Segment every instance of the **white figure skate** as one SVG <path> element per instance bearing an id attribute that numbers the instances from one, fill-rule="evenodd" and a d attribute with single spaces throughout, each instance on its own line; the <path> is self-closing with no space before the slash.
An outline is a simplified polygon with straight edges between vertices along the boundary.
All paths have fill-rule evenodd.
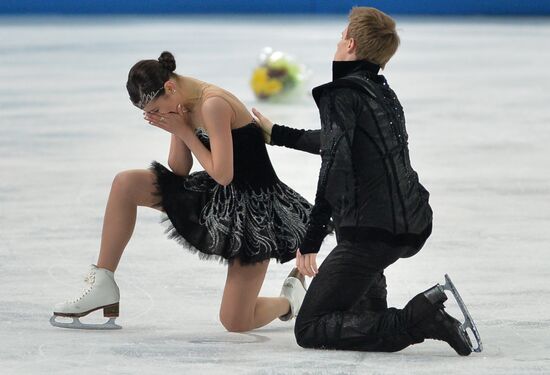
<path id="1" fill-rule="evenodd" d="M 287 298 L 290 304 L 290 311 L 286 314 L 279 317 L 279 319 L 283 321 L 287 321 L 297 316 L 300 309 L 306 293 L 305 277 L 299 272 L 297 268 L 293 268 L 293 269 L 285 280 L 282 288 L 280 296 Z"/>
<path id="2" fill-rule="evenodd" d="M 54 326 L 63 328 L 82 329 L 104 330 L 121 329 L 121 326 L 115 324 L 115 320 L 119 315 L 119 306 L 120 296 L 119 289 L 115 281 L 113 272 L 106 269 L 91 265 L 91 269 L 85 280 L 88 284 L 79 297 L 55 305 L 53 315 L 50 319 L 50 323 Z M 102 324 L 84 324 L 80 322 L 79 318 L 99 309 L 103 309 L 104 317 L 110 318 L 107 322 Z M 65 323 L 56 321 L 56 317 L 69 317 L 74 320 L 70 323 Z"/>

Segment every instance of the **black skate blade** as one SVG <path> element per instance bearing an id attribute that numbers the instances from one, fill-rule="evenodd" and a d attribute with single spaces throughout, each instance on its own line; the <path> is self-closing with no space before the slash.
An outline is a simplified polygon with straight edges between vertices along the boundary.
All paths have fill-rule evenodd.
<path id="1" fill-rule="evenodd" d="M 480 353 L 483 349 L 481 338 L 473 319 L 468 310 L 464 302 L 454 284 L 451 280 L 448 274 L 445 274 L 445 285 L 443 285 L 443 288 L 450 291 L 453 295 L 458 305 L 464 316 L 465 320 L 461 327 L 465 334 L 468 335 L 467 329 L 470 329 L 474 336 L 475 340 L 477 343 L 477 347 L 475 347 L 471 344 L 472 351 Z"/>
<path id="2" fill-rule="evenodd" d="M 55 327 L 72 329 L 95 330 L 115 330 L 123 328 L 115 323 L 115 318 L 110 318 L 107 322 L 100 324 L 85 324 L 81 322 L 78 317 L 72 317 L 73 321 L 70 323 L 60 322 L 56 321 L 56 315 L 52 315 L 50 319 L 50 324 Z"/>

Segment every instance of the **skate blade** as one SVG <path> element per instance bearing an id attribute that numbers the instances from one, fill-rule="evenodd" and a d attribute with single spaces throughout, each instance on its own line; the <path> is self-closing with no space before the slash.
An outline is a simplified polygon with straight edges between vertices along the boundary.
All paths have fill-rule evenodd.
<path id="1" fill-rule="evenodd" d="M 283 289 L 286 287 L 288 287 L 287 283 L 291 278 L 293 279 L 297 279 L 301 284 L 306 291 L 307 291 L 305 276 L 300 273 L 298 269 L 295 266 L 288 275 L 283 285 Z M 294 317 L 291 312 L 288 313 L 279 317 L 280 321 L 288 321 L 297 316 L 298 315 L 297 313 Z M 281 291 L 281 296 L 283 295 Z"/>
<path id="2" fill-rule="evenodd" d="M 57 316 L 53 314 L 50 320 L 50 324 L 55 327 L 65 328 L 72 329 L 95 330 L 112 330 L 121 329 L 121 326 L 115 323 L 115 317 L 109 318 L 109 320 L 102 324 L 85 324 L 81 322 L 78 317 L 72 317 L 73 321 L 69 323 L 60 322 L 56 321 Z"/>
<path id="3" fill-rule="evenodd" d="M 454 284 L 451 280 L 448 274 L 445 274 L 445 285 L 443 285 L 443 288 L 450 291 L 453 295 L 456 301 L 464 316 L 465 321 L 462 323 L 461 327 L 464 333 L 468 335 L 467 329 L 470 329 L 474 336 L 477 343 L 477 347 L 471 346 L 472 351 L 477 352 L 481 352 L 483 349 L 481 338 L 473 319 L 468 310 L 464 302 Z"/>
<path id="4" fill-rule="evenodd" d="M 298 269 L 299 268 L 294 267 L 288 275 L 287 278 L 292 277 L 298 279 L 306 290 L 307 290 L 305 276 L 300 273 Z"/>

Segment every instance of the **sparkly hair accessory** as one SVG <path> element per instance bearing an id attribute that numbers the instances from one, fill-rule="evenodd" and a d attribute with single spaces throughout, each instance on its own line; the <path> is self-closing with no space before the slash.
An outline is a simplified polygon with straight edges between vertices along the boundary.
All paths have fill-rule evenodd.
<path id="1" fill-rule="evenodd" d="M 154 99 L 155 99 L 159 92 L 163 89 L 164 89 L 164 86 L 163 86 L 157 90 L 151 92 L 146 94 L 147 93 L 141 93 L 139 102 L 134 104 L 141 109 L 142 109 L 150 102 Z"/>

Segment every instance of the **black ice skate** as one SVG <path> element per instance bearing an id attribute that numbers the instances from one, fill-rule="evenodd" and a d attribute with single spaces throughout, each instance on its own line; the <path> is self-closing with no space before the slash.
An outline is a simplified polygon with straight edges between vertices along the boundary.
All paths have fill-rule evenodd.
<path id="1" fill-rule="evenodd" d="M 447 342 L 459 355 L 466 356 L 473 352 L 482 352 L 482 345 L 480 337 L 474 322 L 456 288 L 450 279 L 448 275 L 445 275 L 446 284 L 442 285 L 438 284 L 419 295 L 415 298 L 422 296 L 437 308 L 427 317 L 418 323 L 411 332 L 415 336 L 419 339 L 426 338 L 439 340 Z M 445 290 L 451 291 L 464 315 L 465 319 L 464 323 L 462 323 L 447 313 L 443 304 L 448 299 Z M 474 335 L 477 344 L 476 348 L 473 346 L 468 333 L 468 327 Z"/>
<path id="2" fill-rule="evenodd" d="M 471 350 L 475 352 L 481 352 L 483 349 L 481 338 L 478 331 L 474 321 L 467 308 L 465 304 L 448 274 L 445 274 L 445 283 L 442 288 L 451 292 L 459 306 L 464 316 L 464 321 L 461 325 L 461 330 L 468 336 L 467 330 L 470 329 L 477 343 L 477 348 L 470 344 Z"/>

